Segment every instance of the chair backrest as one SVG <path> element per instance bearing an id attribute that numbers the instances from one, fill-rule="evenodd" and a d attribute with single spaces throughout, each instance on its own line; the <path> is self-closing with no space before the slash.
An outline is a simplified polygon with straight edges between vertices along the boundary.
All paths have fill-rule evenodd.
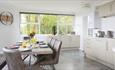
<path id="1" fill-rule="evenodd" d="M 8 66 L 8 70 L 25 70 L 23 60 L 22 62 L 21 53 L 17 50 L 12 49 L 4 48 L 3 49 L 6 59 L 7 64 Z"/>
<path id="2" fill-rule="evenodd" d="M 54 59 L 55 63 L 58 63 L 59 59 L 60 51 L 62 43 L 62 41 L 58 40 L 56 40 L 54 46 L 53 51 L 54 49 Z"/>
<path id="3" fill-rule="evenodd" d="M 52 38 L 50 45 L 51 48 L 53 48 L 55 43 L 56 39 Z"/>
<path id="4" fill-rule="evenodd" d="M 51 40 L 54 39 L 52 37 L 48 37 L 47 42 L 49 44 L 51 44 Z"/>

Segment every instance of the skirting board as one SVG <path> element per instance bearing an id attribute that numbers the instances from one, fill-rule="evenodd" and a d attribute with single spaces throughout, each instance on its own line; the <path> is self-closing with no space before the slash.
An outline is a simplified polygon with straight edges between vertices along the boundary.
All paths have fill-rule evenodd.
<path id="1" fill-rule="evenodd" d="M 79 48 L 77 47 L 64 47 L 66 48 L 61 48 L 61 51 L 72 50 L 79 50 Z"/>

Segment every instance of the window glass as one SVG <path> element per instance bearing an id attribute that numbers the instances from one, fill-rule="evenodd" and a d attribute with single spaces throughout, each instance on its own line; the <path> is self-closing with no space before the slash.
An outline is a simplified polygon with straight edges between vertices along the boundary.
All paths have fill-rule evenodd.
<path id="1" fill-rule="evenodd" d="M 71 34 L 69 33 L 73 32 L 73 26 L 74 20 L 74 16 L 62 15 L 47 14 L 33 14 L 21 13 L 21 21 L 20 28 L 21 34 L 25 34 L 26 35 L 32 32 L 34 32 L 38 34 Z"/>
<path id="2" fill-rule="evenodd" d="M 40 26 L 41 24 L 40 29 L 40 33 L 43 34 L 53 34 L 54 27 L 56 26 L 57 20 L 57 16 L 55 15 L 41 15 L 40 18 L 41 16 Z"/>

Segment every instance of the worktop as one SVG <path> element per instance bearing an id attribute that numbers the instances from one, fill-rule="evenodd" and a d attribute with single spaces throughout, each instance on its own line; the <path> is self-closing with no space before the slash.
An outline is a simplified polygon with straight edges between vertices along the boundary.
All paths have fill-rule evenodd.
<path id="1" fill-rule="evenodd" d="M 115 39 L 115 38 L 111 38 L 103 37 L 89 37 L 86 39 Z"/>

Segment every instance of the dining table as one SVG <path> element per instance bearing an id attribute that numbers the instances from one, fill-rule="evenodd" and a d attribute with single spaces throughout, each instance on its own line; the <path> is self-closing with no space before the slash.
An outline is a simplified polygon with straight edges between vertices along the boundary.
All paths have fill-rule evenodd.
<path id="1" fill-rule="evenodd" d="M 12 45 L 14 46 L 9 48 L 11 49 L 15 49 L 20 51 L 22 56 L 24 55 L 28 55 L 30 57 L 29 60 L 29 65 L 31 65 L 32 61 L 31 62 L 31 57 L 34 55 L 47 54 L 53 54 L 53 50 L 46 44 L 32 44 L 32 45 L 25 48 L 23 48 L 18 45 Z M 41 70 L 41 67 L 39 65 L 39 70 Z M 37 59 L 38 59 L 38 58 L 37 57 Z"/>
<path id="2" fill-rule="evenodd" d="M 38 54 L 53 54 L 53 50 L 49 47 L 44 47 L 46 48 L 42 47 L 39 46 L 35 48 L 18 48 L 19 52 L 20 51 L 22 55 L 28 55 L 26 54 L 30 55 L 31 53 L 31 55 Z"/>
<path id="3" fill-rule="evenodd" d="M 8 48 L 20 50 L 18 51 L 22 52 L 20 53 L 24 55 L 25 54 L 53 54 L 53 50 L 47 45 L 49 44 L 42 42 L 44 43 L 36 43 L 35 45 L 35 43 L 27 45 L 26 47 L 22 47 L 22 45 L 21 45 L 18 43 L 17 43 L 13 45 L 8 47 Z"/>

